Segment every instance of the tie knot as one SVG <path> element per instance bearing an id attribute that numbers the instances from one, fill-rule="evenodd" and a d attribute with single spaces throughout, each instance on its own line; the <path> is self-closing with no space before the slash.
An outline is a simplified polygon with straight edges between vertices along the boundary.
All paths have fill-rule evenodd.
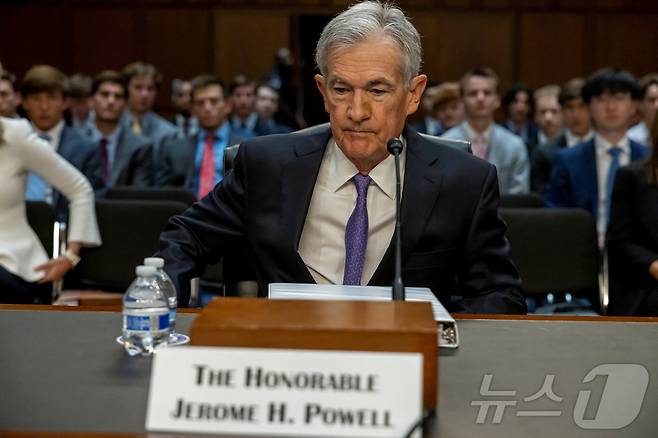
<path id="1" fill-rule="evenodd" d="M 357 192 L 359 198 L 367 194 L 367 189 L 369 185 L 371 180 L 372 180 L 370 176 L 363 175 L 358 172 L 352 179 L 355 185 Z"/>
<path id="2" fill-rule="evenodd" d="M 613 146 L 607 150 L 608 154 L 609 154 L 614 158 L 618 157 L 619 156 L 621 152 L 621 148 L 617 146 Z"/>
<path id="3" fill-rule="evenodd" d="M 108 140 L 105 138 L 101 138 L 100 140 L 100 144 L 102 147 L 106 147 L 108 144 Z"/>
<path id="4" fill-rule="evenodd" d="M 208 133 L 210 134 L 206 134 L 205 139 L 206 142 L 214 142 L 215 138 L 215 135 L 212 133 Z"/>

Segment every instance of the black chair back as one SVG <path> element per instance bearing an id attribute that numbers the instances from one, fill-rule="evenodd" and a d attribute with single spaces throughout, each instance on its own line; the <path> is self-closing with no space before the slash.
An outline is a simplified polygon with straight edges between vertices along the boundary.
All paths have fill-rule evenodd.
<path id="1" fill-rule="evenodd" d="M 584 294 L 592 299 L 594 304 L 598 299 L 599 283 L 598 277 L 599 269 L 599 255 L 596 226 L 594 218 L 588 211 L 577 209 L 514 209 L 500 209 L 500 214 L 508 226 L 507 235 L 511 245 L 512 257 L 520 272 L 526 294 L 539 294 L 568 292 Z"/>
<path id="2" fill-rule="evenodd" d="M 52 256 L 53 250 L 54 224 L 56 220 L 54 209 L 50 204 L 42 201 L 26 201 L 26 214 L 28 222 L 32 229 L 34 230 L 49 256 Z"/>
<path id="3" fill-rule="evenodd" d="M 190 206 L 197 201 L 196 196 L 190 191 L 186 189 L 174 187 L 158 188 L 140 188 L 128 186 L 117 186 L 108 190 L 105 197 L 108 199 L 135 200 L 156 201 L 163 201 L 180 202 Z"/>
<path id="4" fill-rule="evenodd" d="M 500 196 L 500 208 L 544 208 L 544 200 L 539 194 L 535 193 L 528 193 L 526 194 L 509 194 Z"/>
<path id="5" fill-rule="evenodd" d="M 188 206 L 182 202 L 159 201 L 117 200 L 96 200 L 96 213 L 103 243 L 99 248 L 83 248 L 82 259 L 75 271 L 80 287 L 123 292 L 135 277 L 135 267 L 143 263 L 143 258 L 150 256 L 157 250 L 160 233 L 168 222 L 169 218 L 185 210 Z"/>

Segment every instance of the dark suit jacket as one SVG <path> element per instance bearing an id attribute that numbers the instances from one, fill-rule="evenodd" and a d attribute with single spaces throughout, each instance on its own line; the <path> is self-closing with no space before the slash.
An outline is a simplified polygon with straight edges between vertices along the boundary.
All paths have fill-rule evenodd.
<path id="1" fill-rule="evenodd" d="M 586 209 L 598 218 L 598 181 L 596 163 L 595 137 L 588 141 L 558 152 L 556 157 L 544 198 L 546 207 L 577 208 Z M 646 158 L 649 152 L 647 147 L 630 140 L 631 162 Z"/>
<path id="2" fill-rule="evenodd" d="M 566 134 L 562 134 L 555 139 L 538 146 L 534 151 L 531 158 L 531 191 L 536 193 L 543 194 L 548 183 L 557 152 L 567 146 Z"/>
<path id="3" fill-rule="evenodd" d="M 279 123 L 272 119 L 270 122 L 265 121 L 259 117 L 257 120 L 254 130 L 257 136 L 260 136 L 276 134 L 282 134 L 289 133 L 294 130 L 288 126 Z M 231 143 L 232 146 L 235 143 Z"/>
<path id="4" fill-rule="evenodd" d="M 114 161 L 107 184 L 109 188 L 119 185 L 129 185 L 139 187 L 151 186 L 153 183 L 153 143 L 145 137 L 133 134 L 129 129 L 122 127 L 119 136 Z"/>
<path id="5" fill-rule="evenodd" d="M 636 162 L 626 167 L 620 168 L 616 176 L 612 199 L 611 217 L 608 229 L 607 242 L 610 272 L 610 301 L 609 314 L 614 315 L 632 315 L 642 313 L 641 304 L 647 293 L 658 291 L 658 281 L 648 273 L 649 264 L 658 259 L 658 185 L 648 183 L 644 171 L 644 162 Z"/>
<path id="6" fill-rule="evenodd" d="M 199 137 L 195 135 L 180 139 L 168 139 L 164 141 L 160 148 L 159 156 L 156 161 L 155 182 L 155 186 L 173 186 L 189 188 L 193 177 L 195 165 L 195 156 Z M 243 138 L 231 131 L 227 146 L 231 146 L 240 143 Z"/>
<path id="7" fill-rule="evenodd" d="M 102 167 L 99 150 L 98 146 L 92 141 L 87 138 L 82 136 L 76 129 L 65 126 L 62 132 L 59 144 L 57 148 L 58 154 L 64 158 L 81 172 L 89 181 L 97 196 L 103 196 L 106 187 L 102 177 Z M 68 202 L 64 196 L 56 190 L 53 194 L 53 204 L 57 218 L 64 221 L 68 216 Z"/>
<path id="8" fill-rule="evenodd" d="M 402 207 L 402 255 L 403 277 L 406 286 L 427 286 L 452 310 L 486 313 L 525 313 L 526 309 L 517 272 L 509 257 L 509 246 L 504 236 L 506 227 L 498 215 L 498 186 L 495 167 L 462 151 L 430 142 L 408 127 L 405 133 L 408 146 Z M 211 193 L 181 215 L 172 218 L 162 235 L 158 255 L 165 258 L 167 271 L 178 287 L 181 303 L 188 302 L 190 279 L 199 275 L 207 264 L 217 261 L 229 244 L 245 237 L 255 257 L 260 288 L 265 289 L 270 282 L 315 282 L 298 253 L 298 245 L 317 175 L 331 131 L 324 127 L 320 130 L 254 138 L 241 144 L 234 167 Z M 394 246 L 391 242 L 369 285 L 390 286 L 394 273 Z M 453 294 L 463 297 L 455 306 L 449 307 Z"/>

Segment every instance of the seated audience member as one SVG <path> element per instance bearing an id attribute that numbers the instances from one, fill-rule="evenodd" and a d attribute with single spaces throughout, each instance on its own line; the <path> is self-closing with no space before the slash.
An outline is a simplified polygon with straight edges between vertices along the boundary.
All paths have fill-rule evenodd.
<path id="1" fill-rule="evenodd" d="M 639 82 L 641 91 L 640 100 L 639 113 L 642 118 L 642 120 L 630 129 L 628 133 L 629 138 L 636 141 L 641 144 L 650 145 L 650 135 L 649 128 L 658 110 L 658 74 L 652 73 L 642 77 Z"/>
<path id="2" fill-rule="evenodd" d="M 502 125 L 515 134 L 522 138 L 528 149 L 530 155 L 538 143 L 538 129 L 534 122 L 535 102 L 533 96 L 534 92 L 530 87 L 523 83 L 518 82 L 512 85 L 502 97 L 502 105 L 506 118 L 505 123 Z"/>
<path id="3" fill-rule="evenodd" d="M 421 101 L 421 109 L 424 115 L 423 120 L 413 126 L 414 129 L 420 133 L 424 134 L 437 136 L 442 134 L 445 130 L 435 116 L 433 106 L 434 99 L 438 89 L 439 83 L 435 81 L 430 81 L 423 93 Z"/>
<path id="4" fill-rule="evenodd" d="M 562 113 L 559 101 L 560 87 L 556 85 L 547 85 L 536 90 L 534 94 L 535 108 L 535 121 L 539 129 L 538 136 L 538 144 L 542 144 L 557 139 L 562 133 Z"/>
<path id="5" fill-rule="evenodd" d="M 22 92 L 23 106 L 37 135 L 48 143 L 55 151 L 78 169 L 87 179 L 96 193 L 102 193 L 105 186 L 102 176 L 102 169 L 100 155 L 97 145 L 92 141 L 78 133 L 75 129 L 65 125 L 63 115 L 69 104 L 68 92 L 69 86 L 68 79 L 60 70 L 48 65 L 33 66 L 28 70 L 22 80 Z M 37 174 L 29 173 L 26 194 L 26 200 L 46 201 L 54 206 L 57 217 L 62 220 L 66 218 L 68 207 L 65 199 L 58 191 L 53 191 L 49 184 Z"/>
<path id="6" fill-rule="evenodd" d="M 251 138 L 256 136 L 255 130 L 258 116 L 254 109 L 255 101 L 255 83 L 249 79 L 244 75 L 240 74 L 235 77 L 229 88 L 232 109 L 232 113 L 230 121 L 232 130 L 243 138 Z"/>
<path id="7" fill-rule="evenodd" d="M 610 273 L 610 294 L 609 315 L 629 315 L 658 316 L 658 117 L 654 117 L 653 125 L 650 132 L 652 150 L 650 158 L 646 161 L 633 163 L 626 167 L 620 168 L 615 179 L 607 238 Z"/>
<path id="8" fill-rule="evenodd" d="M 98 246 L 101 242 L 95 215 L 93 190 L 86 179 L 70 164 L 56 153 L 51 146 L 37 137 L 26 120 L 16 120 L 0 117 L 0 185 L 2 189 L 0 197 L 0 303 L 51 303 L 52 282 L 60 279 L 78 263 L 80 246 Z M 36 173 L 70 200 L 70 209 L 68 233 L 68 248 L 63 255 L 55 259 L 49 259 L 36 235 L 29 225 L 26 217 L 24 192 L 29 173 Z"/>
<path id="9" fill-rule="evenodd" d="M 623 70 L 603 69 L 593 74 L 585 83 L 582 90 L 583 101 L 588 104 L 594 127 L 595 135 L 591 140 L 562 150 L 557 153 L 545 195 L 545 203 L 546 207 L 582 208 L 592 213 L 596 219 L 599 238 L 599 245 L 603 247 L 609 214 L 609 202 L 616 172 L 619 166 L 645 158 L 648 154 L 648 147 L 628 139 L 627 131 L 631 118 L 636 111 L 639 89 L 636 79 L 629 73 Z"/>
<path id="10" fill-rule="evenodd" d="M 495 72 L 489 68 L 472 69 L 460 79 L 460 89 L 465 108 L 466 120 L 460 124 L 444 133 L 442 137 L 471 141 L 473 154 L 494 164 L 497 168 L 500 190 L 501 194 L 529 193 L 530 166 L 526 147 L 520 137 L 510 132 L 494 122 L 494 113 L 500 104 L 497 90 L 498 84 L 498 78 Z"/>
<path id="11" fill-rule="evenodd" d="M 542 195 L 549 179 L 556 153 L 566 147 L 571 147 L 579 143 L 590 140 L 593 135 L 588 105 L 583 102 L 581 95 L 584 80 L 580 78 L 574 78 L 562 86 L 559 98 L 559 103 L 562 109 L 563 120 L 565 125 L 564 132 L 557 138 L 537 147 L 532 157 L 531 182 L 531 190 Z"/>
<path id="12" fill-rule="evenodd" d="M 121 73 L 111 70 L 105 70 L 95 77 L 92 86 L 92 93 L 95 117 L 94 122 L 89 131 L 89 136 L 98 146 L 101 158 L 102 174 L 103 179 L 108 187 L 113 187 L 119 185 L 148 186 L 152 185 L 153 175 L 153 146 L 151 141 L 143 136 L 134 134 L 129 127 L 121 124 L 121 119 L 126 103 L 126 89 L 124 77 Z"/>
<path id="13" fill-rule="evenodd" d="M 207 194 L 223 177 L 223 157 L 225 148 L 240 142 L 242 138 L 234 132 L 228 119 L 231 109 L 231 102 L 225 95 L 225 90 L 221 81 L 213 75 L 203 75 L 192 79 L 192 114 L 199 120 L 199 129 L 196 135 L 190 136 L 183 139 L 168 139 L 162 145 L 156 171 L 155 186 L 180 186 L 190 190 L 201 198 Z"/>
<path id="14" fill-rule="evenodd" d="M 142 135 L 150 140 L 156 150 L 164 139 L 171 136 L 175 136 L 177 131 L 174 125 L 153 111 L 158 89 L 161 83 L 162 75 L 153 65 L 138 61 L 126 65 L 122 72 L 125 77 L 127 94 L 127 106 L 122 118 L 122 123 L 137 135 Z"/>
<path id="15" fill-rule="evenodd" d="M 445 82 L 438 86 L 433 98 L 433 112 L 434 116 L 440 123 L 442 131 L 434 135 L 440 135 L 445 131 L 454 127 L 463 122 L 465 116 L 463 103 L 461 99 L 459 88 L 459 84 L 455 82 Z"/>
<path id="16" fill-rule="evenodd" d="M 198 127 L 198 120 L 191 113 L 191 82 L 186 80 L 174 79 L 171 86 L 172 90 L 171 101 L 175 114 L 173 121 L 177 129 L 176 138 L 184 138 L 196 134 Z"/>
<path id="17" fill-rule="evenodd" d="M 78 73 L 69 77 L 69 108 L 71 115 L 71 126 L 79 132 L 84 134 L 92 122 L 91 112 L 93 107 L 91 95 L 92 83 L 92 79 L 90 76 Z"/>
<path id="18" fill-rule="evenodd" d="M 315 54 L 319 73 L 313 77 L 330 118 L 330 126 L 250 139 L 241 143 L 233 169 L 210 193 L 180 215 L 173 217 L 161 235 L 158 255 L 166 259 L 165 268 L 178 287 L 180 304 L 188 301 L 190 279 L 200 274 L 208 263 L 230 252 L 230 245 L 244 239 L 252 252 L 261 292 L 272 282 L 390 286 L 394 275 L 394 252 L 391 245 L 395 224 L 395 193 L 394 160 L 387 148 L 388 139 L 400 138 L 403 143 L 402 268 L 405 285 L 429 287 L 451 310 L 475 313 L 526 313 L 519 277 L 510 259 L 505 227 L 497 213 L 498 191 L 495 166 L 454 148 L 433 143 L 405 125 L 408 116 L 417 110 L 427 79 L 421 72 L 421 36 L 398 7 L 374 1 L 359 2 L 331 20 L 320 35 Z"/>
<path id="19" fill-rule="evenodd" d="M 260 83 L 256 89 L 255 110 L 258 116 L 257 122 L 255 126 L 255 133 L 259 136 L 273 134 L 289 133 L 294 130 L 288 126 L 279 123 L 275 120 L 275 116 L 278 112 L 279 94 L 277 90 L 267 83 Z"/>
<path id="20" fill-rule="evenodd" d="M 0 77 L 0 116 L 8 118 L 18 118 L 20 117 L 17 110 L 21 102 L 20 94 L 18 93 L 16 79 L 15 75 L 4 69 Z"/>

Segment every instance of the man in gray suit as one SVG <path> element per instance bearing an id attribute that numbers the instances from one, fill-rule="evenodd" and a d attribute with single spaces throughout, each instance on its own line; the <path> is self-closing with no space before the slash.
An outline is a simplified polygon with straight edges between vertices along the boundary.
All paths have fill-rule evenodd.
<path id="1" fill-rule="evenodd" d="M 244 139 L 232 129 L 231 123 L 227 120 L 232 108 L 231 102 L 225 94 L 225 89 L 222 83 L 217 77 L 210 75 L 202 75 L 192 79 L 192 115 L 198 119 L 199 127 L 197 134 L 181 139 L 167 139 L 162 145 L 158 156 L 155 182 L 155 186 L 177 186 L 187 188 L 202 198 L 224 177 L 223 158 L 225 148 L 238 143 Z"/>
<path id="2" fill-rule="evenodd" d="M 530 166 L 526 147 L 522 139 L 494 122 L 494 113 L 500 105 L 500 101 L 497 88 L 499 81 L 495 72 L 489 68 L 479 68 L 468 71 L 460 80 L 461 93 L 465 108 L 466 121 L 444 133 L 443 137 L 450 139 L 458 139 L 471 141 L 473 154 L 494 164 L 497 169 L 500 193 L 507 194 L 527 193 L 529 189 Z"/>
<path id="3" fill-rule="evenodd" d="M 162 117 L 153 112 L 154 103 L 157 96 L 157 90 L 161 82 L 162 74 L 152 65 L 138 61 L 126 65 L 122 72 L 125 77 L 127 89 L 127 109 L 122 116 L 122 124 L 135 134 L 144 136 L 150 139 L 156 150 L 165 138 L 176 136 L 177 130 L 174 125 Z"/>
<path id="4" fill-rule="evenodd" d="M 126 102 L 126 88 L 123 75 L 117 71 L 107 70 L 98 74 L 93 81 L 92 90 L 92 96 L 95 115 L 94 122 L 90 129 L 89 136 L 98 144 L 101 158 L 103 179 L 108 187 L 119 185 L 148 186 L 152 185 L 153 173 L 153 143 L 148 139 L 140 135 L 136 135 L 120 123 L 121 118 Z"/>

